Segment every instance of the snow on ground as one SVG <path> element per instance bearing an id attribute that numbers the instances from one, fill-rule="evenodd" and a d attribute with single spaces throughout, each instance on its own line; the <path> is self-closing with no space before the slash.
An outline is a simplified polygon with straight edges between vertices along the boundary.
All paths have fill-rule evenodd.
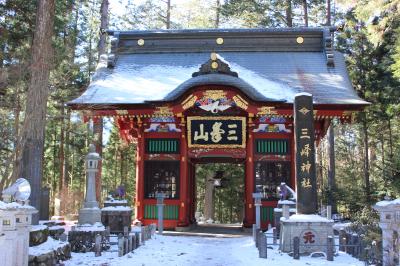
<path id="1" fill-rule="evenodd" d="M 346 254 L 342 253 L 335 257 L 333 262 L 329 262 L 324 258 L 317 258 L 303 257 L 299 260 L 294 260 L 289 256 L 276 250 L 268 249 L 268 259 L 262 259 L 258 258 L 258 252 L 250 236 L 231 238 L 201 237 L 183 236 L 162 236 L 156 235 L 153 239 L 146 241 L 145 245 L 140 247 L 133 252 L 118 258 L 116 245 L 113 245 L 110 251 L 104 252 L 101 257 L 95 257 L 93 252 L 87 253 L 73 253 L 71 260 L 65 261 L 65 266 L 78 265 L 137 266 L 187 266 L 195 265 L 198 266 L 239 266 L 243 265 L 248 266 L 257 266 L 261 265 L 278 266 L 298 266 L 302 265 L 319 266 L 362 266 L 364 263 Z"/>
<path id="2" fill-rule="evenodd" d="M 38 256 L 48 253 L 51 251 L 57 250 L 58 248 L 63 247 L 68 243 L 60 241 L 59 240 L 55 240 L 51 237 L 48 237 L 48 240 L 45 242 L 37 246 L 29 247 L 29 255 Z"/>

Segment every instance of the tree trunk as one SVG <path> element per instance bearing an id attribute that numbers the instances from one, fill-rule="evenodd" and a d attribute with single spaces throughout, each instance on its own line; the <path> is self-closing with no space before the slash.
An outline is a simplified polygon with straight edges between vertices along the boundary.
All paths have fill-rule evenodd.
<path id="1" fill-rule="evenodd" d="M 170 29 L 171 27 L 171 0 L 167 0 L 167 5 L 166 20 L 166 29 Z"/>
<path id="2" fill-rule="evenodd" d="M 326 0 L 326 26 L 331 26 L 331 0 Z"/>
<path id="3" fill-rule="evenodd" d="M 220 0 L 216 0 L 216 11 L 215 24 L 215 28 L 219 28 L 220 20 L 220 13 L 221 5 Z"/>
<path id="4" fill-rule="evenodd" d="M 388 179 L 386 174 L 385 159 L 385 143 L 384 134 L 381 134 L 381 138 L 380 138 L 382 150 L 382 159 L 381 157 L 382 163 L 382 172 L 383 180 L 385 184 L 386 187 L 387 185 L 387 181 Z"/>
<path id="5" fill-rule="evenodd" d="M 100 24 L 101 32 L 99 41 L 98 46 L 98 57 L 99 59 L 102 54 L 106 53 L 106 37 L 105 30 L 107 30 L 108 26 L 109 16 L 108 18 L 109 5 L 109 1 L 107 0 L 102 0 L 100 11 L 101 17 Z"/>
<path id="6" fill-rule="evenodd" d="M 62 101 L 60 104 L 60 122 L 61 120 L 60 127 L 60 140 L 58 157 L 59 159 L 59 170 L 60 178 L 58 192 L 61 196 L 61 191 L 62 191 L 64 187 L 66 182 L 65 179 L 65 168 L 64 170 L 65 164 L 65 160 L 64 162 L 65 157 L 64 150 L 65 140 L 64 135 L 65 137 L 64 122 L 64 104 Z"/>
<path id="7" fill-rule="evenodd" d="M 204 209 L 204 216 L 206 221 L 210 220 L 214 220 L 214 185 L 212 181 L 208 181 L 208 175 L 204 178 L 206 178 L 205 183 L 205 190 Z"/>
<path id="8" fill-rule="evenodd" d="M 364 175 L 365 195 L 365 199 L 367 204 L 369 204 L 371 199 L 370 198 L 370 186 L 369 165 L 369 157 L 368 130 L 365 112 L 363 115 L 362 124 L 363 137 L 364 151 L 364 165 L 363 169 Z"/>
<path id="9" fill-rule="evenodd" d="M 302 0 L 303 9 L 304 15 L 304 21 L 305 27 L 308 27 L 308 11 L 307 0 Z"/>
<path id="10" fill-rule="evenodd" d="M 39 0 L 37 8 L 36 26 L 33 39 L 32 52 L 31 72 L 27 94 L 27 100 L 24 123 L 22 128 L 20 145 L 22 147 L 18 165 L 15 169 L 15 173 L 14 177 L 25 177 L 30 181 L 32 190 L 30 201 L 32 205 L 40 211 L 40 205 L 43 169 L 44 142 L 47 106 L 50 65 L 52 57 L 52 44 L 55 4 L 55 0 Z M 33 214 L 32 221 L 33 224 L 38 224 L 39 214 Z"/>
<path id="11" fill-rule="evenodd" d="M 389 139 L 389 166 L 390 164 L 389 171 L 389 175 L 392 180 L 394 179 L 395 172 L 394 169 L 395 168 L 394 164 L 393 155 L 394 157 L 393 150 L 393 138 L 392 129 L 391 120 L 389 117 L 388 121 Z"/>
<path id="12" fill-rule="evenodd" d="M 292 1 L 290 0 L 286 0 L 286 19 L 287 27 L 291 27 L 293 26 L 292 19 Z"/>
<path id="13" fill-rule="evenodd" d="M 334 125 L 332 120 L 331 124 L 328 130 L 327 135 L 328 143 L 327 147 L 328 159 L 328 194 L 328 205 L 332 206 L 332 212 L 334 213 L 338 212 L 337 211 L 335 196 L 336 185 L 335 182 L 335 151 L 334 130 Z"/>
<path id="14" fill-rule="evenodd" d="M 109 8 L 109 0 L 102 0 L 100 11 L 101 15 L 101 22 L 100 20 L 101 33 L 98 45 L 98 59 L 101 55 L 106 53 L 106 34 L 102 32 L 108 28 L 109 18 L 108 14 Z M 104 125 L 102 116 L 97 120 L 93 122 L 94 144 L 96 148 L 96 152 L 102 157 L 103 146 L 102 141 L 103 143 L 103 129 Z M 96 198 L 98 202 L 101 202 L 101 198 L 102 176 L 102 161 L 99 161 L 99 170 L 96 174 L 95 178 L 96 190 Z"/>
<path id="15" fill-rule="evenodd" d="M 93 121 L 94 144 L 96 147 L 96 151 L 102 158 L 103 144 L 103 120 L 102 118 L 98 118 L 98 119 Z M 102 183 L 101 185 L 102 167 L 102 160 L 100 160 L 99 163 L 98 167 L 99 171 L 97 172 L 95 176 L 96 192 L 96 198 L 98 202 L 101 202 L 101 189 Z"/>

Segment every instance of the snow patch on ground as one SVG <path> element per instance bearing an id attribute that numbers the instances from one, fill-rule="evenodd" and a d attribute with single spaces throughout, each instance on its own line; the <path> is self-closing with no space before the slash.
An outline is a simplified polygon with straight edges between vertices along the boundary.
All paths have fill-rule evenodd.
<path id="1" fill-rule="evenodd" d="M 352 266 L 361 266 L 365 264 L 346 254 L 342 253 L 335 257 L 333 262 L 329 262 L 324 258 L 319 258 L 303 257 L 299 260 L 294 260 L 286 254 L 278 251 L 275 245 L 274 250 L 268 249 L 268 259 L 262 259 L 258 258 L 258 252 L 251 237 L 229 238 L 177 236 L 162 236 L 156 235 L 155 239 L 151 239 L 134 251 L 134 252 L 118 258 L 116 246 L 112 246 L 111 250 L 103 253 L 101 257 L 95 257 L 93 252 L 87 253 L 72 253 L 72 259 L 64 262 L 65 266 L 76 265 L 84 265 L 139 266 L 184 266 L 188 265 L 205 266 L 242 266 L 240 265 L 253 266 L 265 265 L 274 266 L 298 266 L 302 265 L 319 266 L 323 265 Z"/>

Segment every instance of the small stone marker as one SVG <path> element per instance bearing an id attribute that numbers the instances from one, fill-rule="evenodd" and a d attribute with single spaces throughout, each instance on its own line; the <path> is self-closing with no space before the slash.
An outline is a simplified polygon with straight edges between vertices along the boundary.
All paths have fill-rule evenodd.
<path id="1" fill-rule="evenodd" d="M 127 237 L 128 235 L 128 228 L 129 227 L 125 226 L 124 225 L 123 232 L 124 237 Z"/>
<path id="2" fill-rule="evenodd" d="M 141 234 L 140 232 L 141 236 L 140 234 L 141 238 L 141 245 L 145 245 L 145 226 L 142 226 L 141 229 Z"/>
<path id="3" fill-rule="evenodd" d="M 95 238 L 95 256 L 97 257 L 101 256 L 101 249 L 102 251 L 101 244 L 101 235 L 99 234 L 97 234 Z"/>
<path id="4" fill-rule="evenodd" d="M 259 257 L 262 258 L 267 258 L 267 239 L 265 234 L 261 231 L 260 231 L 259 235 L 260 233 L 259 253 Z"/>
<path id="5" fill-rule="evenodd" d="M 108 241 L 110 241 L 110 227 L 108 226 L 106 226 L 106 229 L 105 236 Z"/>
<path id="6" fill-rule="evenodd" d="M 129 251 L 129 244 L 128 237 L 124 237 L 124 255 L 128 253 Z"/>
<path id="7" fill-rule="evenodd" d="M 339 229 L 339 251 L 341 251 L 345 252 L 346 250 L 345 251 L 346 239 L 346 234 L 345 230 L 341 229 L 340 231 Z"/>
<path id="8" fill-rule="evenodd" d="M 164 220 L 163 216 L 164 202 L 165 194 L 163 193 L 156 193 L 157 204 L 158 214 L 158 230 L 159 234 L 163 234 L 163 220 Z"/>
<path id="9" fill-rule="evenodd" d="M 275 227 L 272 229 L 273 235 L 273 245 L 276 245 L 277 243 L 277 230 Z"/>
<path id="10" fill-rule="evenodd" d="M 128 252 L 131 252 L 133 249 L 133 235 L 129 235 L 128 238 Z"/>
<path id="11" fill-rule="evenodd" d="M 139 247 L 140 245 L 140 233 L 139 232 L 135 232 L 135 249 Z"/>
<path id="12" fill-rule="evenodd" d="M 300 241 L 299 237 L 294 237 L 293 242 L 293 258 L 298 260 L 299 258 L 300 260 Z"/>
<path id="13" fill-rule="evenodd" d="M 256 242 L 257 238 L 256 234 L 257 232 L 257 227 L 255 223 L 254 225 L 253 223 L 252 228 L 253 241 Z"/>
<path id="14" fill-rule="evenodd" d="M 253 193 L 254 203 L 255 203 L 254 205 L 256 208 L 256 228 L 259 229 L 261 228 L 261 220 L 260 209 L 262 204 L 261 201 L 262 197 L 262 193 Z"/>
<path id="15" fill-rule="evenodd" d="M 119 234 L 118 237 L 118 256 L 120 257 L 124 255 L 124 240 L 122 234 Z"/>
<path id="16" fill-rule="evenodd" d="M 329 261 L 333 261 L 334 259 L 333 260 L 334 248 L 334 240 L 332 236 L 328 236 L 327 243 L 327 260 Z"/>

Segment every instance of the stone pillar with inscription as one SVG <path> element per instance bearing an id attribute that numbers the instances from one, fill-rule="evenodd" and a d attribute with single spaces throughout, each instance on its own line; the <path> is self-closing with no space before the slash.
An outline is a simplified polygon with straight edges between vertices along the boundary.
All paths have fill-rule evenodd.
<path id="1" fill-rule="evenodd" d="M 314 129 L 313 109 L 312 96 L 309 94 L 299 94 L 295 96 L 294 105 L 294 121 L 295 129 L 294 133 L 295 137 L 295 156 L 296 160 L 295 167 L 295 172 L 297 188 L 297 214 L 316 214 L 317 210 L 316 172 L 315 164 Z"/>
<path id="2" fill-rule="evenodd" d="M 316 179 L 314 136 L 313 102 L 311 94 L 305 93 L 295 95 L 293 115 L 294 113 L 295 143 L 295 172 L 297 188 L 296 187 L 297 199 L 297 213 L 292 215 L 288 218 L 282 217 L 280 221 L 281 225 L 281 234 L 280 249 L 284 252 L 292 252 L 293 240 L 297 236 L 300 240 L 300 253 L 307 254 L 318 251 L 327 252 L 327 240 L 329 236 L 333 236 L 333 220 L 317 215 L 317 202 Z"/>

